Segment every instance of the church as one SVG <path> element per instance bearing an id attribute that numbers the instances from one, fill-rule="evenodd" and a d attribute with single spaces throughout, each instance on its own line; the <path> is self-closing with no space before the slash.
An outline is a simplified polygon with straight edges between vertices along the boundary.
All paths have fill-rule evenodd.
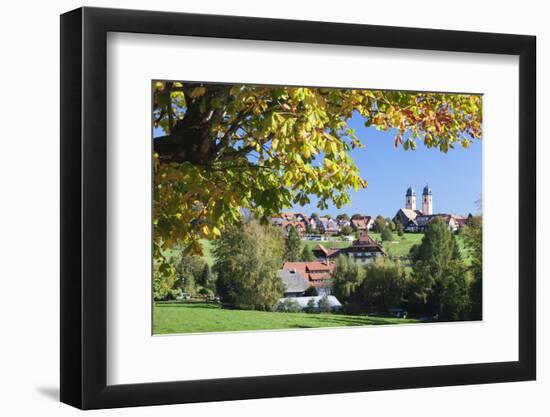
<path id="1" fill-rule="evenodd" d="M 465 217 L 447 214 L 433 214 L 433 195 L 430 187 L 426 185 L 423 190 L 422 195 L 422 210 L 417 210 L 416 193 L 411 185 L 406 191 L 405 196 L 405 207 L 398 210 L 393 219 L 394 222 L 400 222 L 403 226 L 405 232 L 426 232 L 431 221 L 436 217 L 441 218 L 452 232 L 456 232 L 460 227 Z"/>

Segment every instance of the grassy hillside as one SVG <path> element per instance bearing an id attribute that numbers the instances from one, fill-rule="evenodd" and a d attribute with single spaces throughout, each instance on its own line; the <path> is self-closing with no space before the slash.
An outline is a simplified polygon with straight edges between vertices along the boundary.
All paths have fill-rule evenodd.
<path id="1" fill-rule="evenodd" d="M 329 313 L 318 314 L 298 313 L 265 312 L 255 311 L 222 309 L 218 304 L 196 303 L 187 303 L 167 302 L 165 303 L 156 303 L 154 307 L 154 321 L 153 334 L 162 334 L 208 332 L 239 331 L 308 328 L 395 324 L 414 323 L 418 321 L 412 319 L 403 319 L 367 316 L 357 316 Z"/>
<path id="2" fill-rule="evenodd" d="M 385 250 L 390 255 L 398 257 L 406 256 L 413 244 L 420 244 L 423 237 L 423 233 L 406 233 L 401 237 L 394 233 L 394 240 L 392 241 L 382 243 Z M 328 248 L 333 247 L 341 248 L 350 246 L 352 242 L 336 240 L 331 241 L 325 241 L 321 242 L 315 241 L 303 241 L 304 244 L 313 248 L 315 246 L 319 243 Z M 378 241 L 382 241 L 379 233 L 370 233 L 371 237 Z"/>
<path id="3" fill-rule="evenodd" d="M 211 266 L 214 264 L 214 260 L 212 252 L 213 248 L 213 246 L 212 242 L 208 240 L 202 239 L 201 241 L 203 248 L 205 261 Z M 174 248 L 172 249 L 166 250 L 163 252 L 166 257 L 177 257 L 180 250 L 181 249 Z"/>
<path id="4" fill-rule="evenodd" d="M 383 246 L 385 251 L 390 255 L 398 257 L 402 257 L 408 255 L 410 248 L 415 244 L 420 244 L 424 235 L 423 233 L 406 233 L 402 236 L 398 236 L 397 233 L 393 233 L 394 239 L 390 241 L 383 242 Z M 381 240 L 380 234 L 376 233 L 371 233 L 372 237 L 380 242 Z"/>

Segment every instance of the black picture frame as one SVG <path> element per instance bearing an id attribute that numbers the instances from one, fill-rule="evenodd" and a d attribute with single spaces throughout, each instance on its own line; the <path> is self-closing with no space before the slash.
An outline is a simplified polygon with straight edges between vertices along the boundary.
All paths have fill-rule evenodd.
<path id="1" fill-rule="evenodd" d="M 61 367 L 61 401 L 82 409 L 89 409 L 277 397 L 532 380 L 536 377 L 536 141 L 535 133 L 536 38 L 532 36 L 287 20 L 84 7 L 61 15 Z M 522 226 L 519 231 L 519 361 L 506 362 L 266 376 L 108 386 L 106 382 L 107 368 L 107 184 L 106 97 L 107 93 L 106 48 L 107 32 L 120 32 L 311 43 L 514 55 L 519 56 L 519 214 Z"/>

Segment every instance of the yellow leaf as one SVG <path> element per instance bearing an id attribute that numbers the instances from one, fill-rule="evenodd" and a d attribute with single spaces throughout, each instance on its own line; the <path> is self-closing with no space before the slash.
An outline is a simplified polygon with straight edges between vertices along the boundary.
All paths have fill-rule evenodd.
<path id="1" fill-rule="evenodd" d="M 200 97 L 205 94 L 206 90 L 206 88 L 204 87 L 197 87 L 193 89 L 190 94 L 189 94 L 191 98 L 196 98 Z"/>

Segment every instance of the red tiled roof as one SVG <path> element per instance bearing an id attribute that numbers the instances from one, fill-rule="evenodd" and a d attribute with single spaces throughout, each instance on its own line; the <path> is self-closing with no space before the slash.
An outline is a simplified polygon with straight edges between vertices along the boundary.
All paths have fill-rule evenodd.
<path id="1" fill-rule="evenodd" d="M 359 237 L 359 239 L 355 240 L 352 245 L 355 246 L 381 246 L 366 232 L 362 232 Z"/>
<path id="2" fill-rule="evenodd" d="M 282 269 L 289 270 L 295 270 L 305 277 L 311 285 L 318 286 L 324 285 L 324 281 L 332 279 L 332 275 L 336 266 L 332 263 L 330 263 L 315 261 L 310 262 L 285 262 Z"/>
<path id="3" fill-rule="evenodd" d="M 351 219 L 351 223 L 357 228 L 360 229 L 366 229 L 371 219 L 371 216 L 364 216 L 360 218 Z"/>
<path id="4" fill-rule="evenodd" d="M 321 244 L 317 244 L 312 250 L 312 252 L 321 251 L 325 256 L 326 257 L 331 257 L 340 252 L 341 252 L 341 248 L 327 248 Z"/>
<path id="5" fill-rule="evenodd" d="M 285 228 L 290 225 L 291 226 L 295 227 L 296 229 L 301 228 L 301 229 L 305 229 L 305 226 L 303 222 L 297 221 L 284 221 L 280 223 L 280 224 L 281 227 Z"/>
<path id="6" fill-rule="evenodd" d="M 298 221 L 297 218 L 300 217 L 305 221 L 307 222 L 309 220 L 307 215 L 297 212 L 298 213 L 290 212 L 284 212 L 280 214 L 281 218 L 288 221 Z"/>
<path id="7" fill-rule="evenodd" d="M 453 217 L 455 221 L 459 226 L 463 226 L 468 223 L 468 218 L 463 216 L 453 216 Z"/>

